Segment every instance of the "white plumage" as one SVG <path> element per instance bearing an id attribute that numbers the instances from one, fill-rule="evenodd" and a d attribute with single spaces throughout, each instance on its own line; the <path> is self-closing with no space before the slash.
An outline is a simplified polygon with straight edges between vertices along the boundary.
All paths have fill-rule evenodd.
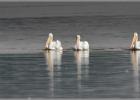
<path id="1" fill-rule="evenodd" d="M 76 42 L 74 48 L 74 50 L 89 50 L 89 43 L 86 41 L 80 41 L 80 35 L 77 35 L 76 38 Z"/>
<path id="2" fill-rule="evenodd" d="M 59 40 L 54 41 L 53 39 L 53 35 L 54 34 L 50 33 L 46 43 L 45 48 L 47 50 L 63 50 L 61 43 Z"/>
<path id="3" fill-rule="evenodd" d="M 140 41 L 137 41 L 135 45 L 135 49 L 140 50 Z"/>
<path id="4" fill-rule="evenodd" d="M 134 32 L 131 44 L 130 49 L 135 50 L 140 50 L 140 41 L 138 41 L 138 33 L 136 32 Z"/>

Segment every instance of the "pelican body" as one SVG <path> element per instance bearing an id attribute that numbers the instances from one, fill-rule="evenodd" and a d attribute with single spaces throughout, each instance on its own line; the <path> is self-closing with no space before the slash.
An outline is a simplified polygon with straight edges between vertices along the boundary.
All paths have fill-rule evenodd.
<path id="1" fill-rule="evenodd" d="M 140 41 L 137 41 L 135 45 L 134 46 L 134 50 L 140 50 Z"/>
<path id="2" fill-rule="evenodd" d="M 74 48 L 74 50 L 78 51 L 85 50 L 89 50 L 89 43 L 86 41 L 80 41 L 80 35 L 77 35 L 76 38 L 76 42 Z"/>
<path id="3" fill-rule="evenodd" d="M 134 33 L 131 44 L 130 49 L 133 50 L 140 50 L 140 41 L 138 41 L 138 35 L 135 31 Z"/>
<path id="4" fill-rule="evenodd" d="M 54 41 L 53 39 L 53 35 L 54 34 L 50 33 L 45 46 L 45 50 L 63 50 L 61 43 L 59 40 Z"/>

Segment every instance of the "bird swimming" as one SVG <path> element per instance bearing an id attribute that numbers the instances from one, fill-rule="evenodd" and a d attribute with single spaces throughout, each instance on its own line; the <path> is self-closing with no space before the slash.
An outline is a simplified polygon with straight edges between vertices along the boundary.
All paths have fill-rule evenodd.
<path id="1" fill-rule="evenodd" d="M 78 35 L 77 34 L 76 39 L 74 47 L 74 50 L 78 51 L 83 50 L 89 50 L 89 43 L 86 41 L 80 41 L 80 35 Z"/>
<path id="2" fill-rule="evenodd" d="M 138 41 L 138 34 L 139 33 L 135 32 L 134 31 L 132 41 L 130 47 L 131 50 L 140 50 L 140 41 Z"/>
<path id="3" fill-rule="evenodd" d="M 59 40 L 54 41 L 53 38 L 53 34 L 51 33 L 49 33 L 49 35 L 45 45 L 45 50 L 63 50 L 61 43 Z"/>

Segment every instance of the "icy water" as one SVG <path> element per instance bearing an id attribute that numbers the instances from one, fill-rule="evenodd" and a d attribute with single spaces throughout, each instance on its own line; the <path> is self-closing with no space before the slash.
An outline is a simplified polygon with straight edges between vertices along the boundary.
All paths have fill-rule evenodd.
<path id="1" fill-rule="evenodd" d="M 136 2 L 127 2 L 115 3 L 111 2 L 103 3 L 105 2 L 99 3 L 95 2 L 91 3 L 87 3 L 0 3 L 0 98 L 70 98 L 140 98 L 139 67 L 139 61 L 140 51 L 132 52 L 128 50 L 130 43 L 132 32 L 140 32 L 140 13 L 139 11 L 140 7 L 140 3 Z M 42 50 L 44 47 L 47 37 L 51 31 L 54 35 L 55 40 L 61 40 L 64 51 L 60 52 L 52 51 L 46 52 Z M 74 44 L 75 37 L 77 34 L 81 34 L 81 40 L 87 40 L 90 45 L 90 50 L 86 52 L 75 52 L 71 49 Z"/>

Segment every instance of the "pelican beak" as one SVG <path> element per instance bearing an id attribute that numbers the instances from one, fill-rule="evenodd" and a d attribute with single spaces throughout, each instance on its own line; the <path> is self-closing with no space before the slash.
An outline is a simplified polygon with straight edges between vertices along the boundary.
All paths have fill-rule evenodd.
<path id="1" fill-rule="evenodd" d="M 46 47 L 47 47 L 47 49 L 50 43 L 51 37 L 49 36 L 47 40 L 45 48 Z"/>
<path id="2" fill-rule="evenodd" d="M 48 40 L 48 44 L 50 44 L 50 41 L 51 39 L 49 35 Z"/>
<path id="3" fill-rule="evenodd" d="M 50 44 L 53 40 L 53 36 L 50 36 Z"/>

